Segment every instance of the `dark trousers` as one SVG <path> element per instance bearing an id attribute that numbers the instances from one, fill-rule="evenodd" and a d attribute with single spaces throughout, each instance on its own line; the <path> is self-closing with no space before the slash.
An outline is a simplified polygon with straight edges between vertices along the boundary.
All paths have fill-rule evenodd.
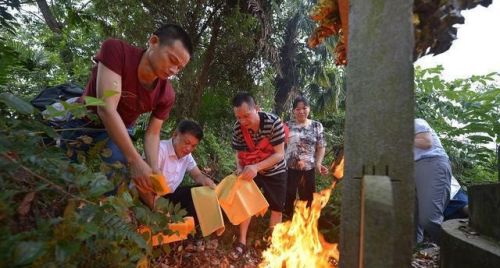
<path id="1" fill-rule="evenodd" d="M 449 202 L 445 209 L 444 214 L 444 221 L 446 221 L 452 219 L 467 218 L 468 214 L 464 211 L 464 207 L 468 205 L 468 197 L 466 192 L 462 189 L 461 188 Z"/>
<path id="2" fill-rule="evenodd" d="M 103 127 L 97 128 L 93 127 L 90 122 L 82 119 L 71 119 L 63 125 L 63 129 L 68 129 L 61 132 L 62 141 L 61 142 L 61 147 L 65 150 L 69 150 L 72 152 L 70 159 L 75 162 L 77 161 L 77 152 L 80 151 L 86 153 L 94 146 L 98 143 L 103 142 L 105 143 L 102 149 L 109 148 L 110 155 L 102 158 L 105 163 L 112 164 L 116 162 L 121 162 L 125 167 L 126 163 L 126 159 L 122 152 L 109 136 L 107 131 Z M 90 144 L 87 144 L 81 141 L 72 145 L 72 142 L 78 141 L 81 136 L 87 136 L 91 138 Z M 127 129 L 129 135 L 131 136 L 133 131 L 133 127 Z M 97 155 L 101 155 L 99 151 Z"/>
<path id="3" fill-rule="evenodd" d="M 113 164 L 118 162 L 122 164 L 122 168 L 117 169 L 115 168 L 109 172 L 106 173 L 107 178 L 111 179 L 114 175 L 118 175 L 124 177 L 128 176 L 125 157 L 114 141 L 110 138 L 107 131 L 102 127 L 96 127 L 92 125 L 92 123 L 82 119 L 71 119 L 63 125 L 64 131 L 61 132 L 61 148 L 70 153 L 69 157 L 72 162 L 79 162 L 78 156 L 81 152 L 86 157 L 88 157 L 87 153 L 93 149 L 97 144 L 103 143 L 101 150 L 108 149 L 108 155 L 102 156 L 102 151 L 94 152 L 98 158 L 100 155 L 103 162 L 109 164 Z M 115 187 L 112 191 L 103 194 L 107 196 L 115 195 L 120 185 L 121 181 L 114 181 Z M 90 141 L 86 143 L 81 140 L 82 136 L 90 137 Z M 133 129 L 132 127 L 127 129 L 129 136 L 132 136 Z"/>
<path id="4" fill-rule="evenodd" d="M 163 197 L 167 199 L 174 204 L 180 203 L 181 204 L 181 208 L 184 208 L 187 212 L 187 216 L 193 216 L 195 221 L 195 225 L 198 225 L 198 221 L 193 201 L 191 193 L 191 188 L 195 186 L 179 186 L 174 192 L 163 196 Z"/>
<path id="5" fill-rule="evenodd" d="M 285 210 L 285 214 L 289 216 L 293 216 L 294 207 L 294 203 L 296 199 L 298 190 L 299 199 L 304 201 L 308 201 L 308 206 L 310 206 L 313 199 L 313 194 L 316 190 L 315 179 L 315 169 L 307 170 L 300 170 L 288 169 L 287 190 L 286 197 Z"/>

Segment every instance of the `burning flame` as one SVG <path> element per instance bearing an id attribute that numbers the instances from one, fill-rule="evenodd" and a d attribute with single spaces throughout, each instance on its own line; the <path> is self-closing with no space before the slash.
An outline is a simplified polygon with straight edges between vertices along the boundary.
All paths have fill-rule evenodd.
<path id="1" fill-rule="evenodd" d="M 336 165 L 335 161 L 331 168 L 334 178 L 338 179 L 342 179 L 344 175 L 344 158 L 342 157 Z"/>
<path id="2" fill-rule="evenodd" d="M 286 267 L 336 267 L 339 257 L 339 252 L 337 248 L 337 244 L 331 244 L 324 240 L 323 236 L 318 230 L 318 220 L 320 216 L 321 209 L 327 204 L 332 190 L 335 186 L 337 180 L 334 181 L 331 187 L 314 194 L 311 207 L 307 207 L 307 201 L 296 201 L 295 206 L 295 212 L 292 220 L 278 224 L 274 228 L 271 240 L 271 244 L 267 250 L 263 252 L 263 260 L 259 267 L 275 267 L 279 268 Z"/>

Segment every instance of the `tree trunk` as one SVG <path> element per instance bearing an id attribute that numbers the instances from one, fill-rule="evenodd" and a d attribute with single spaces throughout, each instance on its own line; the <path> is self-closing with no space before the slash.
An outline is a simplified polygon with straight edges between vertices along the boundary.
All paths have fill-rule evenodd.
<path id="1" fill-rule="evenodd" d="M 37 4 L 41 13 L 42 13 L 44 19 L 47 25 L 53 33 L 60 35 L 62 31 L 62 28 L 60 24 L 56 19 L 53 14 L 50 8 L 45 0 L 36 0 Z"/>
<path id="2" fill-rule="evenodd" d="M 184 73 L 180 83 L 183 91 L 178 93 L 178 99 L 175 114 L 177 118 L 182 118 L 186 117 L 191 118 L 196 118 L 200 107 L 204 89 L 209 85 L 209 72 L 214 61 L 217 43 L 220 34 L 221 22 L 220 18 L 216 18 L 212 27 L 212 34 L 207 48 L 203 56 L 202 55 L 203 63 L 201 69 L 198 73 L 196 80 L 191 80 L 192 76 Z"/>
<path id="3" fill-rule="evenodd" d="M 207 86 L 208 82 L 208 78 L 209 72 L 214 61 L 215 55 L 216 46 L 220 32 L 221 22 L 220 18 L 216 18 L 212 31 L 212 35 L 204 58 L 204 63 L 201 71 L 194 89 L 194 97 L 192 101 L 196 105 L 193 105 L 191 110 L 193 115 L 197 115 L 201 101 L 203 93 L 203 89 Z"/>
<path id="4" fill-rule="evenodd" d="M 297 67 L 296 63 L 297 45 L 296 39 L 298 31 L 298 22 L 301 15 L 297 12 L 288 22 L 286 27 L 285 34 L 284 43 L 280 51 L 280 66 L 282 71 L 282 75 L 278 74 L 275 79 L 276 89 L 274 111 L 280 117 L 285 110 L 285 107 L 292 92 L 298 90 L 296 89 L 299 80 Z"/>
<path id="5" fill-rule="evenodd" d="M 56 41 L 61 42 L 63 38 L 62 31 L 63 33 L 63 27 L 57 20 L 51 10 L 46 0 L 36 0 L 38 6 L 40 11 L 41 12 L 46 23 L 49 28 L 53 33 L 55 37 Z M 60 51 L 58 51 L 61 58 L 65 66 L 69 76 L 72 77 L 74 73 L 72 65 L 73 59 L 73 55 L 71 50 L 68 44 L 67 39 L 66 42 L 63 42 L 64 45 Z"/>

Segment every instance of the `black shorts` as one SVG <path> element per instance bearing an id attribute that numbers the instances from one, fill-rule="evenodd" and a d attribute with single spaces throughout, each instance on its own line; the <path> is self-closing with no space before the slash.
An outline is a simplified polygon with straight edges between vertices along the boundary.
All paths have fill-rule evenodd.
<path id="1" fill-rule="evenodd" d="M 283 212 L 286 198 L 287 173 L 285 172 L 284 172 L 270 176 L 265 176 L 258 174 L 254 179 L 255 183 L 263 190 L 263 194 L 269 204 L 272 211 Z"/>

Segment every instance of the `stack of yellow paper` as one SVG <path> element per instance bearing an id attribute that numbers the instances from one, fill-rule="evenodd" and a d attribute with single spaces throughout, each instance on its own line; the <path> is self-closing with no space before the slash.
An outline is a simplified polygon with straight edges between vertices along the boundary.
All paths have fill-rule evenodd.
<path id="1" fill-rule="evenodd" d="M 224 232 L 225 228 L 223 219 L 221 211 L 215 190 L 214 190 L 207 186 L 202 186 L 200 187 L 195 187 L 191 188 L 191 192 L 193 201 L 200 226 L 203 236 L 207 236 L 214 232 L 220 235 Z"/>

